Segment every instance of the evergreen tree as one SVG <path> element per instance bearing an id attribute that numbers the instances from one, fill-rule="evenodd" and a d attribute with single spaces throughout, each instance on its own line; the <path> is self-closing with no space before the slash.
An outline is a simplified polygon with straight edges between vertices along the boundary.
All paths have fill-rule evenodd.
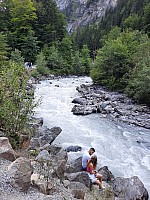
<path id="1" fill-rule="evenodd" d="M 8 53 L 8 46 L 6 42 L 6 36 L 0 33 L 0 69 L 1 67 L 1 66 L 5 64 L 8 59 L 7 55 Z"/>
<path id="2" fill-rule="evenodd" d="M 21 52 L 19 50 L 15 49 L 15 50 L 11 52 L 11 56 L 10 59 L 14 62 L 18 64 L 20 66 L 24 66 L 24 59 L 21 55 Z"/>
<path id="3" fill-rule="evenodd" d="M 36 8 L 37 19 L 34 21 L 33 26 L 36 33 L 36 35 L 38 39 L 39 42 L 40 40 L 40 47 L 43 47 L 45 44 L 52 45 L 52 43 L 57 42 L 62 40 L 66 33 L 66 24 L 65 17 L 58 9 L 54 0 L 35 0 L 34 5 Z"/>
<path id="4" fill-rule="evenodd" d="M 68 37 L 65 37 L 61 42 L 60 44 L 59 42 L 59 51 L 62 57 L 63 57 L 64 63 L 64 67 L 67 74 L 70 72 L 72 64 L 72 57 L 74 53 L 73 44 L 72 40 Z"/>
<path id="5" fill-rule="evenodd" d="M 62 70 L 63 72 L 63 68 L 64 64 L 63 59 L 61 55 L 55 45 L 54 45 L 50 47 L 46 46 L 44 47 L 43 51 L 44 57 L 45 55 L 46 65 L 50 71 L 51 72 L 56 74 L 59 73 L 57 74 L 64 73 L 60 71 Z"/>
<path id="6" fill-rule="evenodd" d="M 82 60 L 80 56 L 79 51 L 75 51 L 77 52 L 74 52 L 74 54 L 72 58 L 72 72 L 71 70 L 72 74 L 80 75 L 84 74 L 85 70 L 83 64 L 82 65 Z"/>
<path id="7" fill-rule="evenodd" d="M 8 31 L 12 28 L 11 19 L 11 13 L 10 15 L 11 11 L 11 0 L 4 0 L 0 1 L 0 32 L 6 33 L 6 31 Z"/>
<path id="8" fill-rule="evenodd" d="M 46 76 L 49 74 L 49 70 L 47 66 L 47 64 L 46 57 L 45 57 L 43 52 L 42 51 L 37 55 L 36 64 L 36 70 L 38 74 L 35 75 L 45 75 L 43 76 L 47 75 Z"/>
<path id="9" fill-rule="evenodd" d="M 147 32 L 150 37 L 150 3 L 148 4 L 144 7 L 144 11 L 143 20 L 144 29 L 146 32 L 146 34 Z"/>
<path id="10" fill-rule="evenodd" d="M 89 75 L 90 71 L 91 62 L 90 53 L 89 49 L 88 49 L 87 45 L 84 45 L 81 51 L 82 66 L 84 67 L 84 72 L 82 73 L 86 73 L 84 74 Z"/>
<path id="11" fill-rule="evenodd" d="M 11 21 L 13 26 L 9 37 L 8 35 L 10 45 L 14 48 L 12 49 L 17 49 L 21 51 L 23 56 L 24 57 L 26 61 L 34 61 L 35 57 L 37 53 L 37 40 L 35 36 L 34 37 L 34 32 L 32 29 L 32 21 L 37 18 L 36 17 L 35 9 L 31 0 L 12 0 L 11 11 Z"/>

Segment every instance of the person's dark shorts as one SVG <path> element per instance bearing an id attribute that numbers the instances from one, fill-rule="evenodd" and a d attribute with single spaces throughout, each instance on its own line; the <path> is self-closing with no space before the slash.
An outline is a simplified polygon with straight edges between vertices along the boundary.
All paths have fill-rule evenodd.
<path id="1" fill-rule="evenodd" d="M 85 170 L 87 169 L 82 167 L 82 171 L 87 171 Z"/>

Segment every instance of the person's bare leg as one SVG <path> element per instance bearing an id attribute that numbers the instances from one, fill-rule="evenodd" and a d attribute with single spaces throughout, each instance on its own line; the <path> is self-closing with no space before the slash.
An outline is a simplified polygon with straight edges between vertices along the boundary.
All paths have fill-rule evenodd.
<path id="1" fill-rule="evenodd" d="M 102 187 L 102 183 L 98 180 L 97 179 L 95 183 L 98 184 L 100 189 L 104 188 Z"/>
<path id="2" fill-rule="evenodd" d="M 102 175 L 98 173 L 97 172 L 96 176 L 99 180 L 101 183 L 102 185 Z"/>

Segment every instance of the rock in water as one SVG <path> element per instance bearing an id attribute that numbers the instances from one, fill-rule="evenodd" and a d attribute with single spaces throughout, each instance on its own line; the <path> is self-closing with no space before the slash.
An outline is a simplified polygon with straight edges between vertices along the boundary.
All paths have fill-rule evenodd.
<path id="1" fill-rule="evenodd" d="M 81 151 L 83 149 L 79 146 L 70 146 L 65 149 L 67 152 L 74 152 Z"/>

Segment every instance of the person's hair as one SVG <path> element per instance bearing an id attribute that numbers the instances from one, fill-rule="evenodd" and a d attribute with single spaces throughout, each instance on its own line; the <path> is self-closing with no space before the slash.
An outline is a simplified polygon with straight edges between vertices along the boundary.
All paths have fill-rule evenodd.
<path id="1" fill-rule="evenodd" d="M 96 168 L 97 164 L 97 156 L 93 155 L 95 156 L 92 156 L 90 160 L 88 161 L 87 166 L 91 163 L 92 163 L 94 168 Z"/>
<path id="2" fill-rule="evenodd" d="M 90 148 L 90 150 L 93 150 L 91 151 L 95 152 L 95 149 L 94 148 Z"/>

